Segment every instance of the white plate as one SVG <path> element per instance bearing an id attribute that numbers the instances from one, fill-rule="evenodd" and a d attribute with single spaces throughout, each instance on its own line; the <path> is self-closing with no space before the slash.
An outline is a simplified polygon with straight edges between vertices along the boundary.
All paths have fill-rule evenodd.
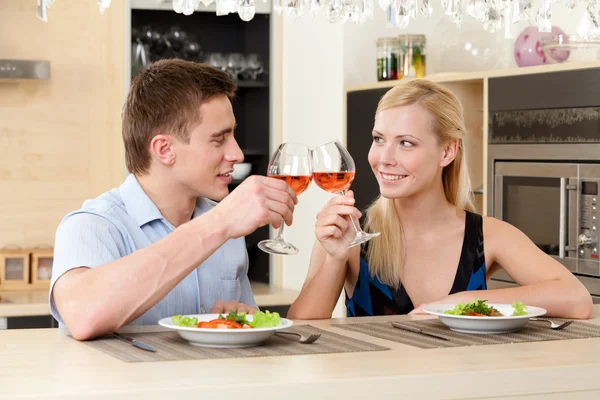
<path id="1" fill-rule="evenodd" d="M 528 314 L 520 316 L 512 316 L 513 309 L 511 304 L 489 304 L 505 315 L 504 316 L 490 317 L 468 316 L 446 314 L 443 312 L 454 308 L 456 304 L 433 304 L 422 308 L 425 313 L 438 316 L 441 322 L 448 326 L 452 330 L 458 332 L 474 334 L 500 334 L 518 331 L 529 321 L 529 318 L 542 316 L 547 313 L 545 309 L 533 306 L 527 306 L 526 310 Z"/>
<path id="2" fill-rule="evenodd" d="M 282 317 L 279 326 L 266 328 L 238 329 L 219 329 L 188 327 L 177 326 L 172 322 L 171 317 L 160 319 L 158 324 L 169 329 L 177 330 L 180 336 L 195 346 L 219 348 L 238 348 L 256 346 L 270 338 L 277 330 L 288 328 L 292 326 L 293 322 Z M 219 318 L 219 314 L 201 314 L 197 315 L 185 315 L 188 317 L 194 317 L 198 319 L 198 322 L 204 321 L 208 321 Z M 247 320 L 252 322 L 252 315 L 247 315 Z"/>

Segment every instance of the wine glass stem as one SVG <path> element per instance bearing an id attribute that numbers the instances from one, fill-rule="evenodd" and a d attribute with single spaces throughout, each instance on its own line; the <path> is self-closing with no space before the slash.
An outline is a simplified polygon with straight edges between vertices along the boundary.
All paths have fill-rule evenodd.
<path id="1" fill-rule="evenodd" d="M 351 216 L 350 218 L 352 222 L 354 228 L 357 234 L 358 234 L 363 231 L 358 223 L 358 222 L 355 218 Z"/>
<path id="2" fill-rule="evenodd" d="M 285 241 L 283 237 L 285 225 L 284 219 L 282 217 L 281 223 L 280 230 L 279 228 L 278 234 L 276 238 L 276 240 L 278 240 Z"/>
<path id="3" fill-rule="evenodd" d="M 358 234 L 363 231 L 362 230 L 358 222 L 354 217 L 350 216 L 351 221 L 355 230 L 356 234 Z M 340 194 L 342 195 L 346 195 L 347 194 L 347 190 L 343 190 Z"/>

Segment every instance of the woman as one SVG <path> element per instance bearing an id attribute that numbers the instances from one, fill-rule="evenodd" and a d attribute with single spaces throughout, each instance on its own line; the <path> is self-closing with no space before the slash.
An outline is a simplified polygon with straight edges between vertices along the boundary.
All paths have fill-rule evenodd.
<path id="1" fill-rule="evenodd" d="M 592 314 L 592 299 L 584 286 L 562 265 L 541 251 L 519 230 L 505 222 L 476 214 L 470 199 L 471 190 L 463 143 L 466 132 L 461 103 L 448 89 L 427 80 L 411 80 L 388 91 L 379 102 L 372 134 L 373 140 L 368 159 L 380 187 L 380 197 L 367 209 L 366 231 L 383 233 L 361 247 L 346 248 L 354 233 L 349 216 L 360 217 L 352 195 L 333 197 L 317 216 L 316 237 L 307 277 L 299 297 L 290 308 L 288 317 L 298 319 L 330 318 L 343 286 L 346 291 L 348 316 L 418 313 L 428 303 L 462 303 L 476 299 L 485 299 L 492 303 L 509 303 L 516 301 L 545 308 L 551 316 L 586 319 Z M 521 286 L 487 291 L 487 280 L 502 268 Z"/>

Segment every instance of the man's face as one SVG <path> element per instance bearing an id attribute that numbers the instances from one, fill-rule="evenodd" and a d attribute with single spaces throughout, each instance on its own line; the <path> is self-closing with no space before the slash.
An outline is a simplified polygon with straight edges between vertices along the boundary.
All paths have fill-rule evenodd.
<path id="1" fill-rule="evenodd" d="M 172 170 L 174 179 L 187 188 L 193 197 L 204 197 L 218 201 L 222 200 L 229 192 L 228 187 L 232 179 L 230 174 L 233 170 L 233 165 L 244 160 L 243 154 L 234 137 L 234 131 L 236 124 L 231 103 L 227 97 L 223 95 L 214 97 L 202 104 L 199 109 L 201 120 L 191 131 L 189 145 L 175 139 L 172 143 L 172 148 L 176 158 Z"/>

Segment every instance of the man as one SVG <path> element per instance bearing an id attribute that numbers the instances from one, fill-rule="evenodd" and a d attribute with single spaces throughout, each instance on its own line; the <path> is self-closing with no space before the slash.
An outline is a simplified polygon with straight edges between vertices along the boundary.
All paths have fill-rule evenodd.
<path id="1" fill-rule="evenodd" d="M 121 186 L 84 203 L 81 209 L 66 215 L 56 232 L 54 268 L 50 292 L 51 309 L 55 318 L 67 327 L 75 339 L 84 340 L 118 329 L 126 324 L 149 325 L 166 316 L 210 312 L 252 312 L 256 309 L 247 274 L 248 262 L 244 236 L 267 223 L 279 227 L 282 218 L 290 225 L 297 195 L 284 182 L 260 176 L 251 176 L 229 195 L 228 189 L 234 164 L 242 162 L 244 157 L 234 137 L 235 121 L 231 101 L 237 87 L 225 72 L 200 64 L 178 60 L 165 60 L 152 64 L 134 79 L 123 112 L 123 134 L 127 167 L 131 173 Z"/>

